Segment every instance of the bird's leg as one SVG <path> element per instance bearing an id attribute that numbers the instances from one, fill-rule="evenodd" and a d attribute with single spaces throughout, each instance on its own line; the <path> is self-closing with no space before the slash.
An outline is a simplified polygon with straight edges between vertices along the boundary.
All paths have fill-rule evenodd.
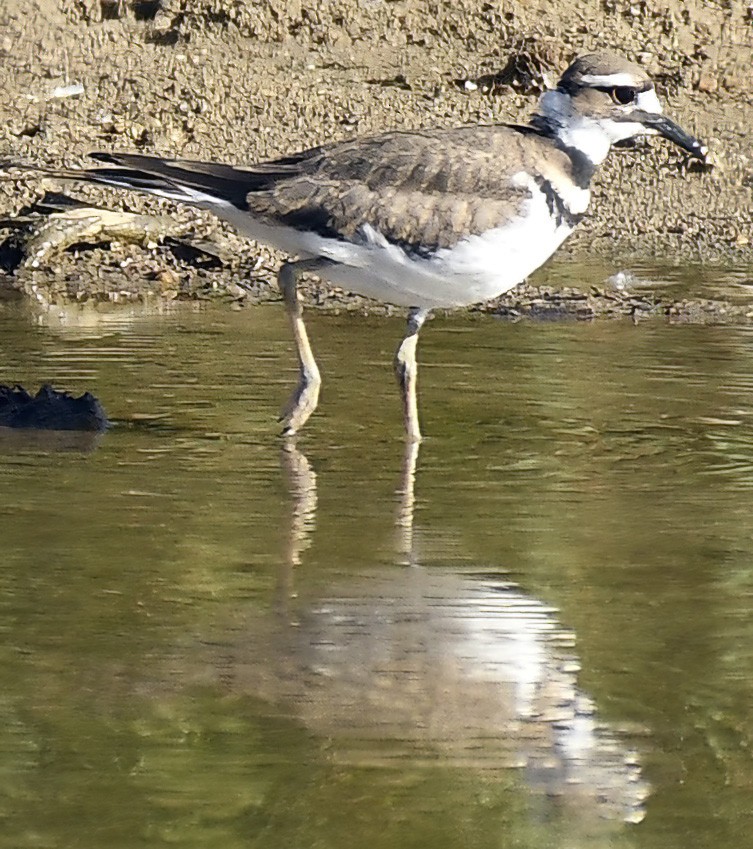
<path id="1" fill-rule="evenodd" d="M 408 442 L 420 442 L 422 437 L 420 431 L 417 406 L 417 373 L 416 350 L 419 331 L 429 314 L 428 309 L 412 308 L 409 313 L 407 324 L 406 333 L 396 353 L 394 363 L 395 373 L 402 395 L 406 435 Z"/>
<path id="2" fill-rule="evenodd" d="M 278 272 L 278 284 L 283 296 L 286 310 L 294 336 L 299 363 L 299 382 L 282 411 L 279 420 L 283 425 L 283 434 L 292 435 L 298 432 L 316 408 L 321 384 L 321 376 L 312 351 L 303 319 L 303 307 L 297 288 L 297 274 L 302 271 L 315 271 L 329 264 L 328 260 L 311 259 L 285 263 Z"/>

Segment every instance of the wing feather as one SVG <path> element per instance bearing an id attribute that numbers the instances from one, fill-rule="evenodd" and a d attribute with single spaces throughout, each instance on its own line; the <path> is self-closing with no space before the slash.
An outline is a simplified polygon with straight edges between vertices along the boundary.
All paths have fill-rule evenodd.
<path id="1" fill-rule="evenodd" d="M 91 154 L 102 165 L 79 171 L 53 171 L 58 176 L 135 189 L 211 207 L 230 204 L 267 224 L 310 230 L 326 237 L 350 241 L 363 240 L 366 224 L 387 240 L 417 253 L 452 246 L 460 239 L 499 226 L 517 213 L 531 192 L 512 178 L 540 154 L 565 172 L 573 166 L 567 154 L 532 128 L 496 125 L 416 132 L 394 132 L 311 148 L 298 153 L 246 167 L 198 161 L 164 159 L 141 154 L 102 152 Z"/>

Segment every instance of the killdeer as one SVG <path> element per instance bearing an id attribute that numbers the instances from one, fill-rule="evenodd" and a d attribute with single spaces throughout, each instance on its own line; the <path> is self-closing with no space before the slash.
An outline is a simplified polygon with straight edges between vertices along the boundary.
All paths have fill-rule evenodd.
<path id="1" fill-rule="evenodd" d="M 498 125 L 395 132 L 320 146 L 248 167 L 166 159 L 138 154 L 92 153 L 104 165 L 81 171 L 54 171 L 53 175 L 143 191 L 210 210 L 236 227 L 240 233 L 297 257 L 279 268 L 278 281 L 292 327 L 299 361 L 299 382 L 281 416 L 285 434 L 295 434 L 317 407 L 321 378 L 306 331 L 296 282 L 299 272 L 310 271 L 346 290 L 409 309 L 407 329 L 395 355 L 395 372 L 401 388 L 407 439 L 421 440 L 416 397 L 418 333 L 432 309 L 462 307 L 496 297 L 520 283 L 550 257 L 579 223 L 589 205 L 589 182 L 613 144 L 641 135 L 661 135 L 704 162 L 708 148 L 664 115 L 650 78 L 640 67 L 615 54 L 595 53 L 576 58 L 553 89 L 544 93 L 530 122 L 525 126 Z"/>

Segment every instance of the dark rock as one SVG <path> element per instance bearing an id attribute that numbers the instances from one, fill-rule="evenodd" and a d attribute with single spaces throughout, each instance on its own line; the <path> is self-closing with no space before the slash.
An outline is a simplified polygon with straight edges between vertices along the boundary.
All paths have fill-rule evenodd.
<path id="1" fill-rule="evenodd" d="M 9 387 L 0 384 L 0 426 L 9 428 L 72 431 L 101 432 L 107 428 L 109 424 L 106 414 L 99 400 L 88 392 L 78 397 L 53 389 L 50 385 L 44 384 L 34 397 L 20 386 Z"/>

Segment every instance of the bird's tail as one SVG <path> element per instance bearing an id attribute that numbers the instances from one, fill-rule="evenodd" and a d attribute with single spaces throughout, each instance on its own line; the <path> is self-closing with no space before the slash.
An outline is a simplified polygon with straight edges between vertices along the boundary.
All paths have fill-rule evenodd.
<path id="1" fill-rule="evenodd" d="M 38 172 L 60 179 L 82 181 L 113 187 L 139 191 L 169 199 L 208 207 L 229 204 L 239 209 L 248 209 L 246 197 L 251 192 L 260 190 L 289 174 L 292 169 L 285 161 L 260 165 L 252 169 L 238 168 L 230 165 L 193 161 L 167 159 L 139 154 L 95 152 L 90 157 L 105 165 L 79 169 L 59 169 L 35 166 L 8 161 L 0 162 L 0 171 L 6 171 L 10 168 Z"/>

